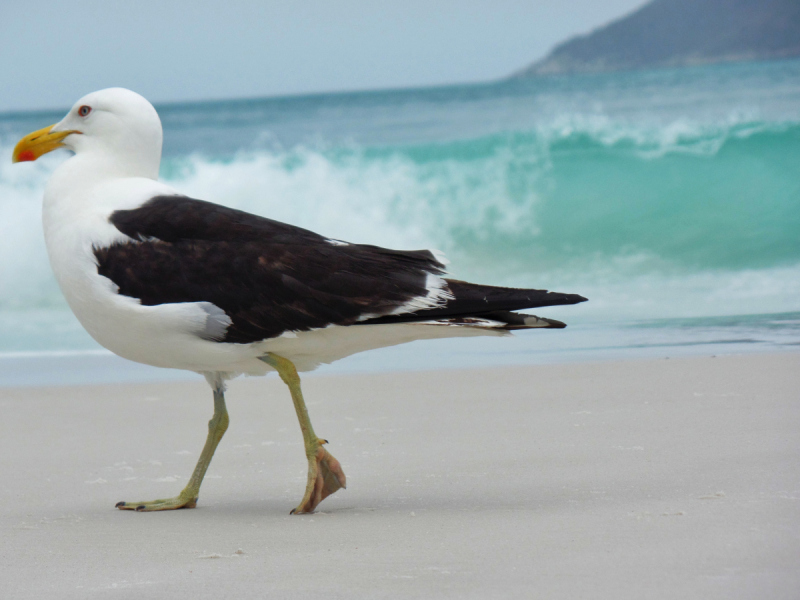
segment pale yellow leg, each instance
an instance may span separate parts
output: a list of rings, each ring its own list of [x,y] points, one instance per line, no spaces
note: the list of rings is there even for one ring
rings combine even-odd
[[[200,486],[216,449],[229,425],[229,419],[224,398],[224,389],[222,383],[218,381],[214,388],[214,414],[208,425],[209,431],[205,444],[197,464],[191,477],[186,486],[177,497],[140,502],[119,502],[115,506],[122,510],[151,511],[168,510],[182,508],[195,508],[198,499]]]
[[[292,510],[292,514],[311,513],[321,501],[338,490],[346,487],[346,478],[340,464],[323,446],[327,441],[317,437],[314,432],[302,394],[299,376],[293,363],[287,359],[272,353],[259,358],[277,370],[281,378],[289,388],[302,432],[308,464],[308,478],[304,497],[298,506]]]

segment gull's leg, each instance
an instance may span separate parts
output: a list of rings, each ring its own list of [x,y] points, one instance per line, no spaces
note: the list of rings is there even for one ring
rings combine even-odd
[[[213,388],[214,402],[214,414],[208,425],[209,431],[204,447],[190,480],[177,497],[143,502],[119,502],[115,506],[122,510],[151,511],[168,510],[182,508],[195,508],[197,501],[201,484],[215,451],[229,424],[229,419],[224,398],[224,385],[218,373],[210,377],[207,377]]]
[[[292,510],[292,514],[311,513],[321,501],[341,488],[346,488],[346,479],[340,464],[323,446],[327,441],[319,438],[315,435],[301,391],[299,376],[292,362],[272,353],[259,358],[275,369],[290,391],[303,436],[308,465],[308,478],[304,497],[298,506]]]

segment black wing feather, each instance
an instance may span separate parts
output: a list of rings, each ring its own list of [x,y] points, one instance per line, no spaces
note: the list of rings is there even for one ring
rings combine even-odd
[[[136,209],[113,212],[109,221],[131,240],[95,249],[99,274],[113,280],[121,294],[139,299],[143,305],[208,301],[225,311],[232,321],[222,342],[248,343],[278,336],[287,331],[305,331],[330,325],[395,323],[470,316],[490,317],[492,312],[583,302],[583,296],[478,285],[454,280],[446,280],[454,298],[441,307],[398,315],[389,314],[415,298],[427,295],[427,276],[444,274],[444,267],[429,250],[401,251],[360,244],[333,245],[330,240],[310,231],[219,205],[180,196],[158,196]]]
[[[303,229],[233,209],[194,199],[170,196],[153,198],[138,209],[113,212],[109,221],[132,240],[95,249],[99,273],[114,281],[121,294],[137,298],[145,305],[206,301],[220,307],[233,320],[222,342],[247,343],[277,336],[286,331],[305,331],[333,324],[344,325],[354,324],[366,315],[386,315],[414,298],[427,295],[426,281],[428,274],[443,274],[443,267],[429,251],[399,251],[358,244],[334,245],[324,237]]]
[[[448,279],[448,286],[454,298],[441,307],[427,310],[421,310],[408,314],[382,316],[362,321],[363,324],[397,323],[441,319],[470,316],[493,318],[492,313],[559,305],[572,305],[588,300],[578,294],[567,294],[543,290],[508,288],[489,286]]]

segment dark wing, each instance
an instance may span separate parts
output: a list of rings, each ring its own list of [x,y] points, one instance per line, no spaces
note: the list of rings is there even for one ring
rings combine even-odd
[[[429,295],[426,285],[429,275],[442,275],[444,266],[428,251],[396,251],[365,245],[336,243],[310,231],[214,204],[179,196],[161,196],[152,199],[138,209],[113,212],[109,221],[132,240],[95,249],[99,274],[109,278],[120,288],[118,293],[139,299],[143,305],[206,301],[222,308],[232,321],[222,342],[247,343],[277,336],[286,331],[305,331],[330,325],[350,325],[366,318],[386,315],[417,299]]]
[[[430,251],[397,251],[366,245],[339,243],[303,229],[233,209],[180,196],[163,196],[153,198],[138,209],[113,212],[109,221],[131,240],[95,249],[99,274],[113,280],[121,294],[139,299],[143,305],[189,302],[210,302],[223,310],[233,321],[221,342],[248,343],[274,337],[288,331],[305,331],[332,325],[394,323],[447,319],[462,322],[471,317],[493,319],[514,326],[524,326],[524,318],[507,311],[555,305],[573,304],[586,301],[582,296],[538,290],[503,288],[446,280],[448,288],[438,301],[427,299],[429,275],[443,275],[444,267]],[[553,327],[564,325],[553,320]]]

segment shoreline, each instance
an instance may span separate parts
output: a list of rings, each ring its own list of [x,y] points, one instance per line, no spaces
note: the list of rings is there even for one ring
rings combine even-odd
[[[542,350],[534,356],[508,356],[501,353],[486,353],[486,358],[482,359],[478,350],[462,361],[442,359],[433,353],[418,352],[405,348],[401,349],[389,348],[375,350],[343,359],[331,365],[322,365],[315,370],[301,373],[301,378],[334,377],[355,377],[368,375],[462,371],[479,369],[530,368],[546,366],[594,364],[699,358],[718,358],[796,354],[800,351],[792,347],[783,349],[770,346],[762,348],[740,347],[732,351],[728,343],[699,345],[655,344],[647,349],[620,347],[590,349],[583,351],[556,351]],[[43,357],[34,355],[0,356],[0,389],[28,389],[66,387],[181,383],[203,381],[203,375],[191,371],[153,367],[121,358],[108,351],[69,352],[45,352]],[[263,376],[238,375],[234,380],[263,379]],[[378,360],[368,355],[385,352]],[[462,340],[434,340],[454,344]],[[433,340],[421,340],[426,344]]]
[[[196,510],[140,514],[114,510],[116,501],[172,496],[184,485],[203,443],[213,402],[203,381],[0,389],[0,406],[4,407],[0,452],[5,485],[0,488],[0,552],[5,562],[5,588],[11,598],[103,598],[112,593],[132,598],[276,595],[290,599],[320,592],[332,598],[530,596],[557,598],[795,598],[800,586],[796,565],[800,552],[800,481],[798,425],[800,418],[800,352],[756,355],[704,357],[307,377],[304,390],[314,426],[348,474],[348,488],[327,499],[313,516],[289,516],[305,481],[301,438],[287,390],[276,377],[233,380],[227,395],[232,424],[213,461]]]
[[[566,364],[687,357],[749,355],[797,352],[800,347],[800,312],[737,316],[636,321],[577,323],[562,330],[542,330],[517,332],[509,336],[421,340],[356,354],[306,373],[306,376],[349,375],[363,374]],[[86,337],[89,343],[79,348],[59,350],[0,351],[0,388],[41,386],[183,381],[197,380],[199,376],[191,372],[147,366],[119,358]]]

